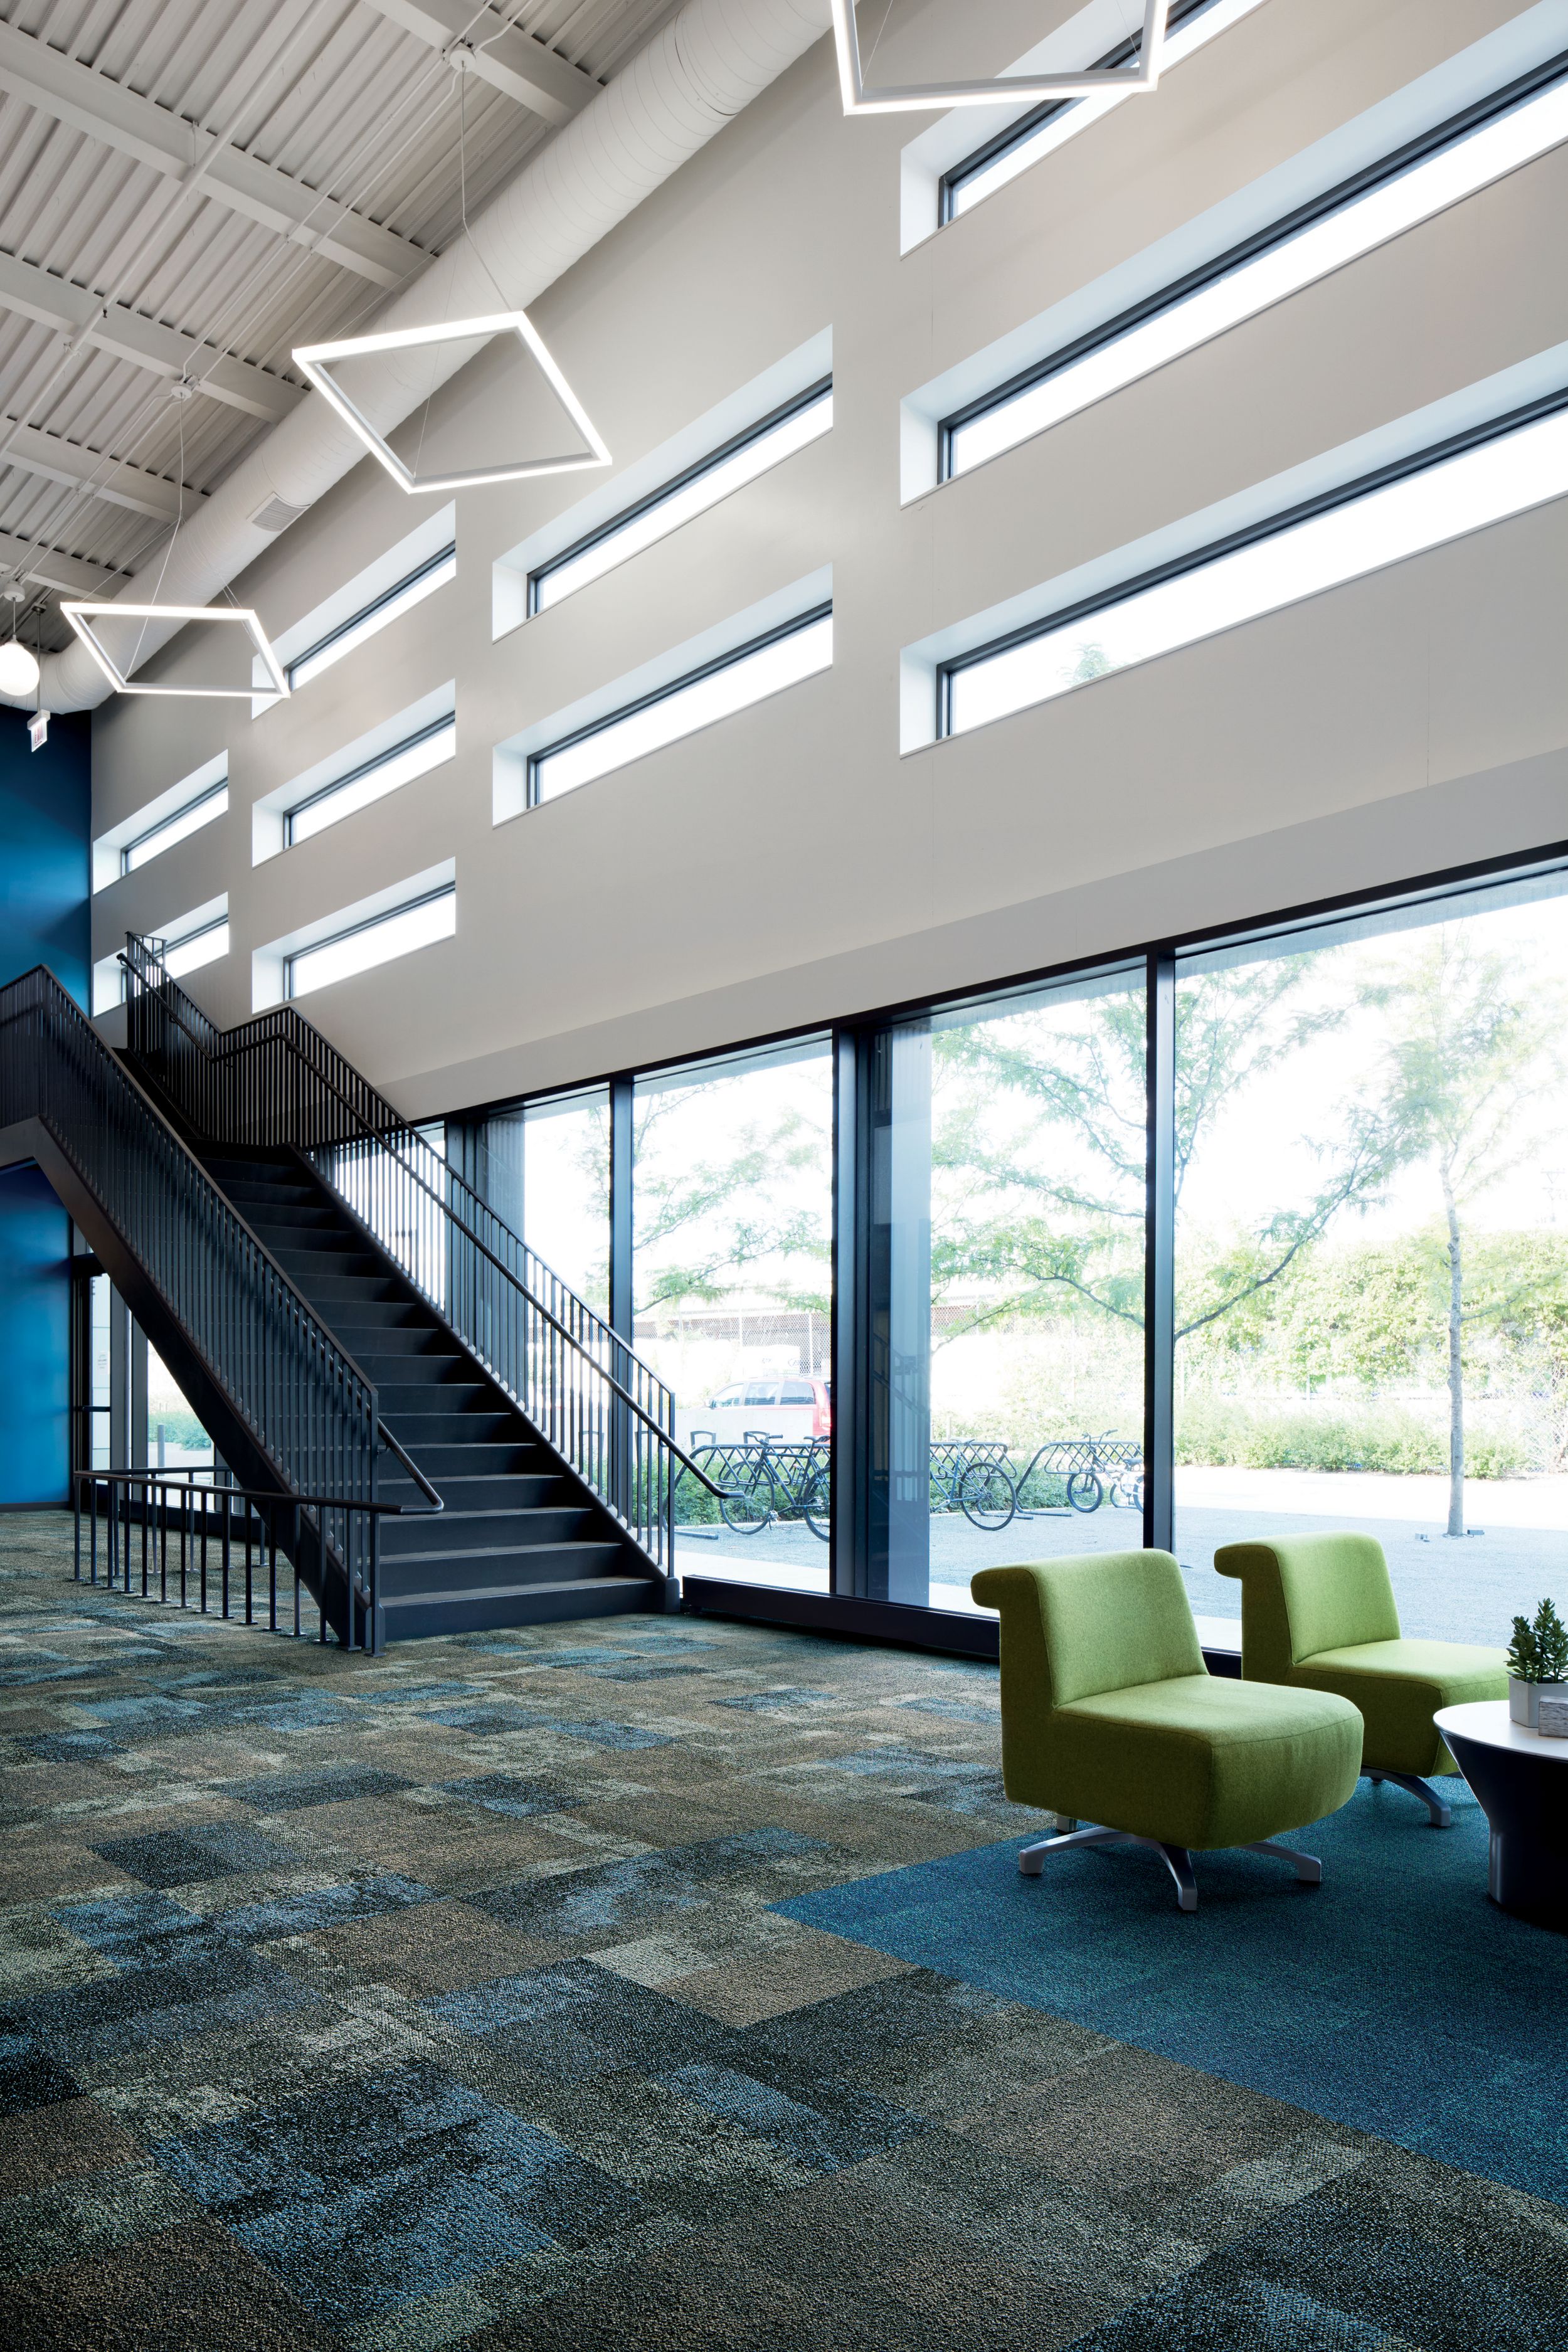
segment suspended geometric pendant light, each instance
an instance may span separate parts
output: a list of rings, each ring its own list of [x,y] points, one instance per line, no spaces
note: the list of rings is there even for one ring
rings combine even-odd
[[[26,593],[19,586],[10,586],[3,592],[12,609],[12,636],[0,646],[0,693],[17,698],[32,693],[39,684],[40,669],[37,656],[17,638],[16,632],[20,608]]]
[[[610,452],[524,311],[508,310],[486,316],[338,340],[295,349],[292,361],[405,493],[434,493],[604,467],[612,463]],[[336,362],[467,341],[477,341],[505,334],[513,335],[521,348],[534,358],[560,404],[588,446],[587,450],[422,475],[403,461],[329,371]]]
[[[265,708],[290,694],[289,683],[255,611],[230,604],[208,606],[115,600],[61,600],[60,611],[113,689],[125,694],[180,698],[255,699],[268,697]],[[116,660],[91,624],[105,618],[165,622],[179,625],[198,621],[242,626],[268,674],[268,685],[144,683],[132,681],[127,668]],[[194,396],[194,386],[181,379],[169,386],[169,397],[177,408],[180,427],[177,478],[181,487],[174,527],[159,570],[160,587],[183,527],[185,470],[184,439],[184,409]],[[132,657],[138,654],[146,629],[142,629]]]
[[[856,0],[831,0],[843,110],[845,116],[1001,104],[1033,103],[1112,91],[1128,94],[1152,92],[1158,83],[1171,0],[1145,0],[1141,44],[1136,59],[1129,66],[1053,73],[1027,73],[980,80],[868,89],[864,81],[857,26]]]
[[[62,600],[59,610],[115,690],[132,695],[246,699],[284,698],[290,693],[288,679],[254,610],[229,605],[210,607],[148,603]],[[90,625],[105,617],[184,624],[198,620],[243,626],[269,678],[266,686],[140,683],[132,679],[119,666]]]

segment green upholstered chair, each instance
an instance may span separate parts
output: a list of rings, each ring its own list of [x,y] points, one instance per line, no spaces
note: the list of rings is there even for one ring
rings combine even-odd
[[[1057,1815],[1057,1834],[1023,1849],[1019,1869],[1034,1876],[1050,1853],[1125,1838],[1158,1848],[1170,1868],[1183,1911],[1197,1908],[1192,1852],[1239,1846],[1289,1859],[1306,1883],[1321,1880],[1318,1860],[1275,1843],[1276,1836],[1336,1811],[1355,1789],[1362,1728],[1353,1706],[1339,1697],[1209,1676],[1176,1560],[1167,1552],[1148,1550],[1080,1557],[984,1570],[971,1580],[974,1601],[999,1612],[1004,1782],[1009,1799]]]
[[[1392,1780],[1426,1803],[1434,1828],[1451,1825],[1451,1811],[1424,1776],[1453,1775],[1458,1769],[1433,1722],[1434,1714],[1447,1705],[1507,1696],[1506,1654],[1494,1648],[1403,1637],[1384,1555],[1376,1539],[1349,1532],[1298,1536],[1225,1546],[1215,1554],[1215,1570],[1242,1582],[1243,1682],[1332,1693],[1352,1701],[1364,1720],[1362,1769],[1372,1780]]]

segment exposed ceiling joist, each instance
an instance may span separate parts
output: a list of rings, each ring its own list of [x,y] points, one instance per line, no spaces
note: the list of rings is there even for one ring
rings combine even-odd
[[[279,421],[305,397],[304,388],[291,385],[243,361],[219,354],[195,338],[143,317],[121,305],[102,303],[92,294],[34,265],[0,252],[0,306],[101,348],[118,357],[171,381],[184,376],[197,392],[269,423]]]
[[[106,567],[44,547],[12,533],[0,530],[0,565],[16,576],[75,596],[100,597],[112,593],[121,575]]]
[[[395,288],[429,259],[419,248],[256,158],[220,143],[213,135],[10,25],[0,24],[0,85],[34,109],[136,160],[163,177],[184,181],[199,173],[203,194],[385,288]]]
[[[94,496],[162,521],[174,523],[181,514],[181,501],[176,486],[122,459],[116,459],[9,418],[0,418],[0,466],[15,467],[72,488],[85,488]],[[188,515],[200,501],[200,494],[187,490],[183,506]]]
[[[596,94],[600,85],[586,73],[566,62],[529,34],[506,27],[501,18],[487,9],[478,16],[471,0],[367,0],[378,13],[442,54],[458,41],[471,53],[470,71],[519,104],[556,127],[571,120]]]

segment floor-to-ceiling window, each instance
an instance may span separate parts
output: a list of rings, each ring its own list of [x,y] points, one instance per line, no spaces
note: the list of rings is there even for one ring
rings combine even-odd
[[[84,1337],[87,1352],[84,1378],[80,1383],[85,1421],[81,1457],[75,1466],[105,1469],[112,1467],[111,1401],[112,1318],[115,1312],[110,1280],[105,1273],[89,1277]]]
[[[147,1346],[145,1457],[148,1467],[189,1470],[214,1468],[215,1452],[211,1439],[196,1417],[174,1379],[154,1349]]]
[[[678,1441],[739,1497],[721,1509],[689,1476],[677,1487],[678,1567],[683,1571],[828,1591],[833,1092],[832,1044],[822,1036],[638,1078],[633,1095],[633,1308],[636,1349],[674,1391]]]
[[[826,1620],[848,1600],[973,1616],[968,1579],[984,1565],[1173,1541],[1199,1619],[1235,1621],[1238,1588],[1214,1573],[1215,1549],[1248,1534],[1355,1527],[1384,1541],[1407,1633],[1493,1642],[1548,1592],[1568,1608],[1568,867],[1543,865],[1142,952],[1115,964],[968,996],[492,1113],[483,1129],[531,1246],[626,1335],[674,1393],[676,1433],[731,1489],[722,1510],[688,1477],[676,1490],[679,1574],[820,1595]]]
[[[1545,1593],[1568,1605],[1568,1209],[1563,1040],[1568,1032],[1568,900],[1562,874],[1489,887],[1181,957],[1176,985],[1175,1545],[1197,1608],[1233,1614],[1238,1588],[1214,1574],[1215,1548],[1249,1535],[1355,1527],[1384,1543],[1406,1633],[1495,1642]]]
[[[1144,964],[1136,965],[979,1000],[888,1026],[867,1047],[859,1119],[866,1255],[861,1376],[869,1389],[864,1444],[868,1496],[854,1588],[868,1599],[967,1610],[970,1576],[986,1564],[1141,1544],[1143,1474],[1143,1253],[1146,1194]]]
[[[491,1202],[561,1279],[601,1318],[608,1314],[609,1250],[609,1118],[607,1088],[600,1087],[541,1100],[519,1113],[489,1121],[489,1146],[499,1173],[490,1189]]]

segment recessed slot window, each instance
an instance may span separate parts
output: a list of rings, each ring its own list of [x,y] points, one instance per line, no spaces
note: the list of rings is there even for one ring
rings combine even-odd
[[[174,845],[226,813],[230,803],[226,782],[207,792],[121,849],[121,874],[127,875],[134,872]]]
[[[820,383],[529,575],[528,607],[530,614],[542,612],[660,539],[827,432],[834,419],[831,380]]]
[[[286,813],[284,823],[285,846],[299,844],[454,757],[457,750],[456,717],[447,715],[318,791]]]
[[[945,667],[938,672],[938,732],[955,735],[1368,573],[1568,492],[1568,392],[1542,415],[1543,404],[1405,462],[1397,471],[1349,485],[1326,499],[1264,523],[1237,541],[1199,552],[1168,573],[1154,574]]]
[[[170,976],[178,979],[227,955],[230,944],[228,919],[224,916],[173,941],[164,941],[163,961]]]
[[[529,800],[533,803],[544,802],[734,713],[832,666],[832,605],[823,605],[708,665],[651,696],[533,755],[529,761]]]
[[[941,429],[941,473],[944,479],[961,475],[1210,340],[1453,205],[1568,139],[1568,58],[1562,58],[1412,143],[1064,352],[946,420]]]
[[[289,998],[299,998],[322,987],[456,935],[456,887],[448,887],[291,954],[284,962],[284,994]]]
[[[337,626],[289,663],[287,672],[290,690],[296,690],[457,576],[457,551],[454,544],[447,546],[358,613]]]
[[[942,226],[957,218],[1124,100],[1127,94],[1111,89],[1080,99],[1047,101],[966,156],[944,175],[939,185],[939,220]],[[1174,0],[1168,16],[1163,67],[1166,71],[1261,4],[1261,0]],[[1142,34],[1124,40],[1093,62],[1093,69],[1120,68],[1137,58]]]

